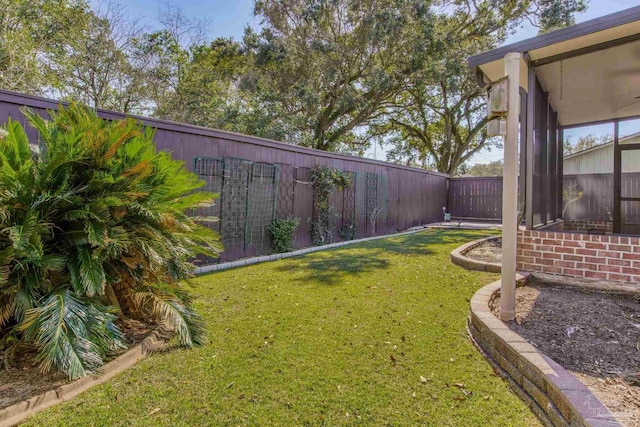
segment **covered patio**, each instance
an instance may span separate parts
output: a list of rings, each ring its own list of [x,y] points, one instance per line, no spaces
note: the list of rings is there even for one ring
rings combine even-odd
[[[640,150],[640,143],[620,143],[621,139],[640,131],[640,6],[623,11],[479,54],[471,57],[468,62],[481,86],[487,86],[505,77],[511,66],[510,86],[516,80],[519,94],[509,106],[509,114],[518,118],[510,139],[508,114],[505,148],[505,185],[503,209],[508,208],[508,199],[515,196],[515,187],[509,195],[507,181],[517,181],[517,219],[513,219],[512,231],[506,226],[511,212],[504,211],[505,237],[508,245],[510,231],[517,238],[516,265],[518,270],[543,272],[579,277],[640,283],[640,184],[624,178]],[[563,212],[572,198],[570,185],[563,178],[564,142],[567,136],[584,135],[596,125],[610,128],[609,134],[613,144],[611,170],[601,170],[602,174],[610,177],[610,183],[599,189],[600,204],[597,218],[584,222],[563,219]],[[509,258],[503,260],[503,275],[508,268]],[[510,155],[514,167],[509,170]],[[573,198],[583,197],[577,191]],[[516,160],[516,143],[519,149]]]

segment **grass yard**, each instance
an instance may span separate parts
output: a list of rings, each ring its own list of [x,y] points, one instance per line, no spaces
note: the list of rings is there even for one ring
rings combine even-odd
[[[163,354],[154,354],[120,376],[64,404],[45,411],[29,420],[26,425],[55,426],[197,426],[201,425],[300,426],[362,425],[367,426],[517,426],[540,425],[532,413],[508,388],[470,342],[464,329],[470,298],[478,288],[496,279],[497,275],[467,271],[450,263],[449,252],[461,244],[487,234],[481,232],[440,230],[379,240],[264,264],[224,271],[196,278],[196,307],[208,324],[210,344],[194,350],[175,349]]]

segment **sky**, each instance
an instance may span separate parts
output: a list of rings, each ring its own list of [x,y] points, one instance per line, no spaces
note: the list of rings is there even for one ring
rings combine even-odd
[[[259,22],[253,15],[253,8],[254,0],[175,0],[167,3],[180,7],[187,16],[203,19],[208,22],[208,34],[211,39],[218,37],[230,37],[240,40],[247,25],[255,28],[259,27]],[[576,15],[576,22],[582,22],[632,7],[640,5],[640,0],[590,0],[588,8],[586,12]],[[164,0],[129,0],[125,3],[131,13],[151,23],[157,15],[160,8],[168,2]],[[526,24],[520,28],[511,36],[507,39],[506,44],[512,43],[532,37],[537,34],[537,29],[530,24]],[[484,163],[502,158],[502,150],[495,149],[477,154],[470,160],[469,164]],[[367,157],[385,160],[387,151],[379,147],[373,147],[366,152]],[[573,138],[576,139],[579,135],[590,133],[589,129],[574,133]],[[597,128],[596,133],[601,133]]]
[[[167,4],[179,7],[187,16],[207,21],[208,32],[209,38],[213,39],[219,37],[231,37],[237,40],[241,40],[246,26],[258,27],[259,23],[253,16],[253,10],[254,0],[134,0],[122,0],[122,2],[133,15],[141,17],[151,23],[157,16],[159,10]]]

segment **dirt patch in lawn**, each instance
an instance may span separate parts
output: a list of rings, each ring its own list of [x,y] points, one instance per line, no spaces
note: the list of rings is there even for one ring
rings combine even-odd
[[[56,388],[69,382],[65,374],[54,369],[45,374],[41,372],[37,358],[36,348],[23,344],[17,344],[5,349],[0,348],[0,409],[4,408],[37,395]],[[140,343],[150,332],[154,327],[154,325],[131,320],[117,321],[119,328],[124,332],[128,349]]]
[[[487,240],[475,247],[471,249],[463,254],[469,258],[480,261],[485,262],[492,263],[496,263],[500,264],[502,262],[501,245],[501,238]]]
[[[574,287],[538,285],[533,280],[525,286],[519,287],[516,293],[516,321],[508,322],[508,326],[545,354],[570,371],[598,397],[621,421],[630,426],[640,426],[640,305],[634,295],[582,290]],[[494,302],[492,309],[497,314],[500,300]]]

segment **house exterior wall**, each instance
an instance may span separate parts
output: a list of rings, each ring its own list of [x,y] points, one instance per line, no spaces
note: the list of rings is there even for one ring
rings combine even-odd
[[[591,149],[565,157],[564,162],[564,174],[567,175],[613,173],[613,164],[614,156],[613,143],[609,143],[599,148]],[[640,151],[622,151],[622,173],[640,172]],[[620,144],[640,143],[640,137],[636,136],[632,138],[621,139]]]
[[[633,237],[606,235],[593,235],[551,230],[520,230],[518,234],[517,269],[521,271],[540,272],[574,277],[628,282],[640,285],[640,237]]]
[[[564,174],[567,175],[588,174],[607,173],[613,173],[613,145],[609,145],[600,149],[586,152],[584,154],[580,154],[564,159]]]

